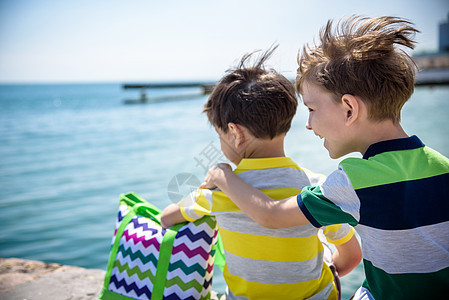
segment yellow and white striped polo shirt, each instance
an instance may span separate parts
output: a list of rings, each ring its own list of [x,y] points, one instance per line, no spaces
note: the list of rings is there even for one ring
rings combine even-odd
[[[323,247],[318,237],[318,229],[309,224],[285,229],[267,229],[256,223],[245,214],[221,191],[217,190],[198,190],[182,200],[180,205],[183,216],[191,222],[205,215],[212,215],[216,216],[225,251],[226,263],[224,270],[224,275],[229,291],[228,299],[336,299],[336,291],[331,271],[323,261]],[[259,189],[273,199],[279,200],[299,194],[304,186],[314,186],[324,181],[325,177],[301,168],[290,158],[276,157],[277,158],[243,159],[234,171],[241,179]],[[329,243],[340,244],[347,242],[354,235],[354,230],[348,224],[334,225],[322,228]]]

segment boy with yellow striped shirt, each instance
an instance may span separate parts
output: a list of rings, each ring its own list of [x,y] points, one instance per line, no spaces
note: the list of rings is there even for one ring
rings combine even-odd
[[[244,213],[220,190],[207,190],[199,189],[188,196],[179,203],[168,206],[162,213],[162,223],[166,228],[183,221],[194,221],[205,215],[212,215],[216,216],[225,251],[226,263],[224,270],[224,277],[228,286],[227,299],[338,299],[337,291],[332,273],[329,267],[324,261],[323,246],[318,236],[318,229],[309,224],[292,228],[274,230],[265,228],[253,221]],[[290,158],[285,157],[283,142],[297,108],[297,101],[293,86],[289,80],[274,71],[266,71],[263,67],[264,62],[272,53],[274,49],[265,53],[253,67],[245,67],[245,63],[251,55],[245,56],[238,67],[223,78],[214,90],[204,108],[208,116],[210,123],[214,125],[220,138],[221,148],[226,157],[237,166],[234,173],[272,198],[279,200],[299,194],[303,186],[319,184],[325,180],[322,176],[301,168]],[[361,261],[361,250],[352,228],[348,225],[332,225],[322,229],[328,242],[335,244],[337,250],[334,254],[334,263],[337,271],[341,276],[348,273]]]

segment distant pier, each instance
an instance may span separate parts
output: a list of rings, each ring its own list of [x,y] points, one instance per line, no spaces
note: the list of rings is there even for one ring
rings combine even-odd
[[[215,83],[207,82],[169,82],[165,83],[158,83],[138,84],[130,83],[122,85],[124,89],[140,89],[140,99],[125,100],[125,104],[131,104],[150,103],[179,100],[196,97],[207,94],[210,94],[213,90],[215,86]],[[169,89],[178,88],[194,88],[196,87],[202,89],[201,93],[191,94],[169,95],[165,96],[153,97],[147,97],[147,89],[164,89],[171,88]]]
[[[123,84],[123,89],[136,89],[140,90],[140,97],[137,99],[132,99],[124,100],[124,104],[139,104],[163,102],[183,100],[194,98],[204,95],[210,94],[213,90],[216,84],[211,82],[169,82],[165,83],[150,83],[146,84],[132,83]],[[414,59],[418,66],[419,70],[416,75],[415,82],[415,86],[422,86],[445,85],[449,85],[449,54],[434,55],[425,55],[414,57]],[[185,94],[173,94],[154,96],[148,96],[148,90],[157,89],[175,89],[177,88],[200,88],[200,92]],[[293,79],[291,83],[295,83]]]
[[[416,86],[421,86],[426,85],[430,86],[439,85],[449,85],[449,68],[445,69],[425,69],[420,71],[416,74],[415,83]]]

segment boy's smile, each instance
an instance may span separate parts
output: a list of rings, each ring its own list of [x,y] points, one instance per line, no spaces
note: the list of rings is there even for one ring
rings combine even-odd
[[[327,92],[317,85],[309,82],[305,81],[302,88],[302,97],[304,104],[309,110],[309,116],[306,124],[306,128],[314,131],[315,135],[324,140],[324,146],[328,151],[331,158],[337,158],[351,152],[348,148],[346,141],[348,137],[345,134],[347,128],[345,125],[345,117],[346,113],[342,103],[335,101],[335,97],[332,93]]]

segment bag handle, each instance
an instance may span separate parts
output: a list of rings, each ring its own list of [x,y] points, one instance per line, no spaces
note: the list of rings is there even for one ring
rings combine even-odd
[[[159,209],[148,203],[139,203],[135,205],[134,204],[133,211],[137,214],[147,217],[154,221],[161,226],[161,213]]]
[[[172,253],[173,246],[175,238],[179,230],[186,223],[179,223],[166,230],[162,241],[160,246],[159,257],[158,259],[156,273],[153,285],[151,300],[156,300],[163,299],[163,294],[167,277],[168,270]]]
[[[152,204],[148,202],[139,196],[135,193],[129,193],[125,194],[121,194],[120,196],[120,200],[133,207],[134,212],[140,211],[138,212],[142,215],[150,218],[157,222],[160,226],[160,218],[161,210]]]

